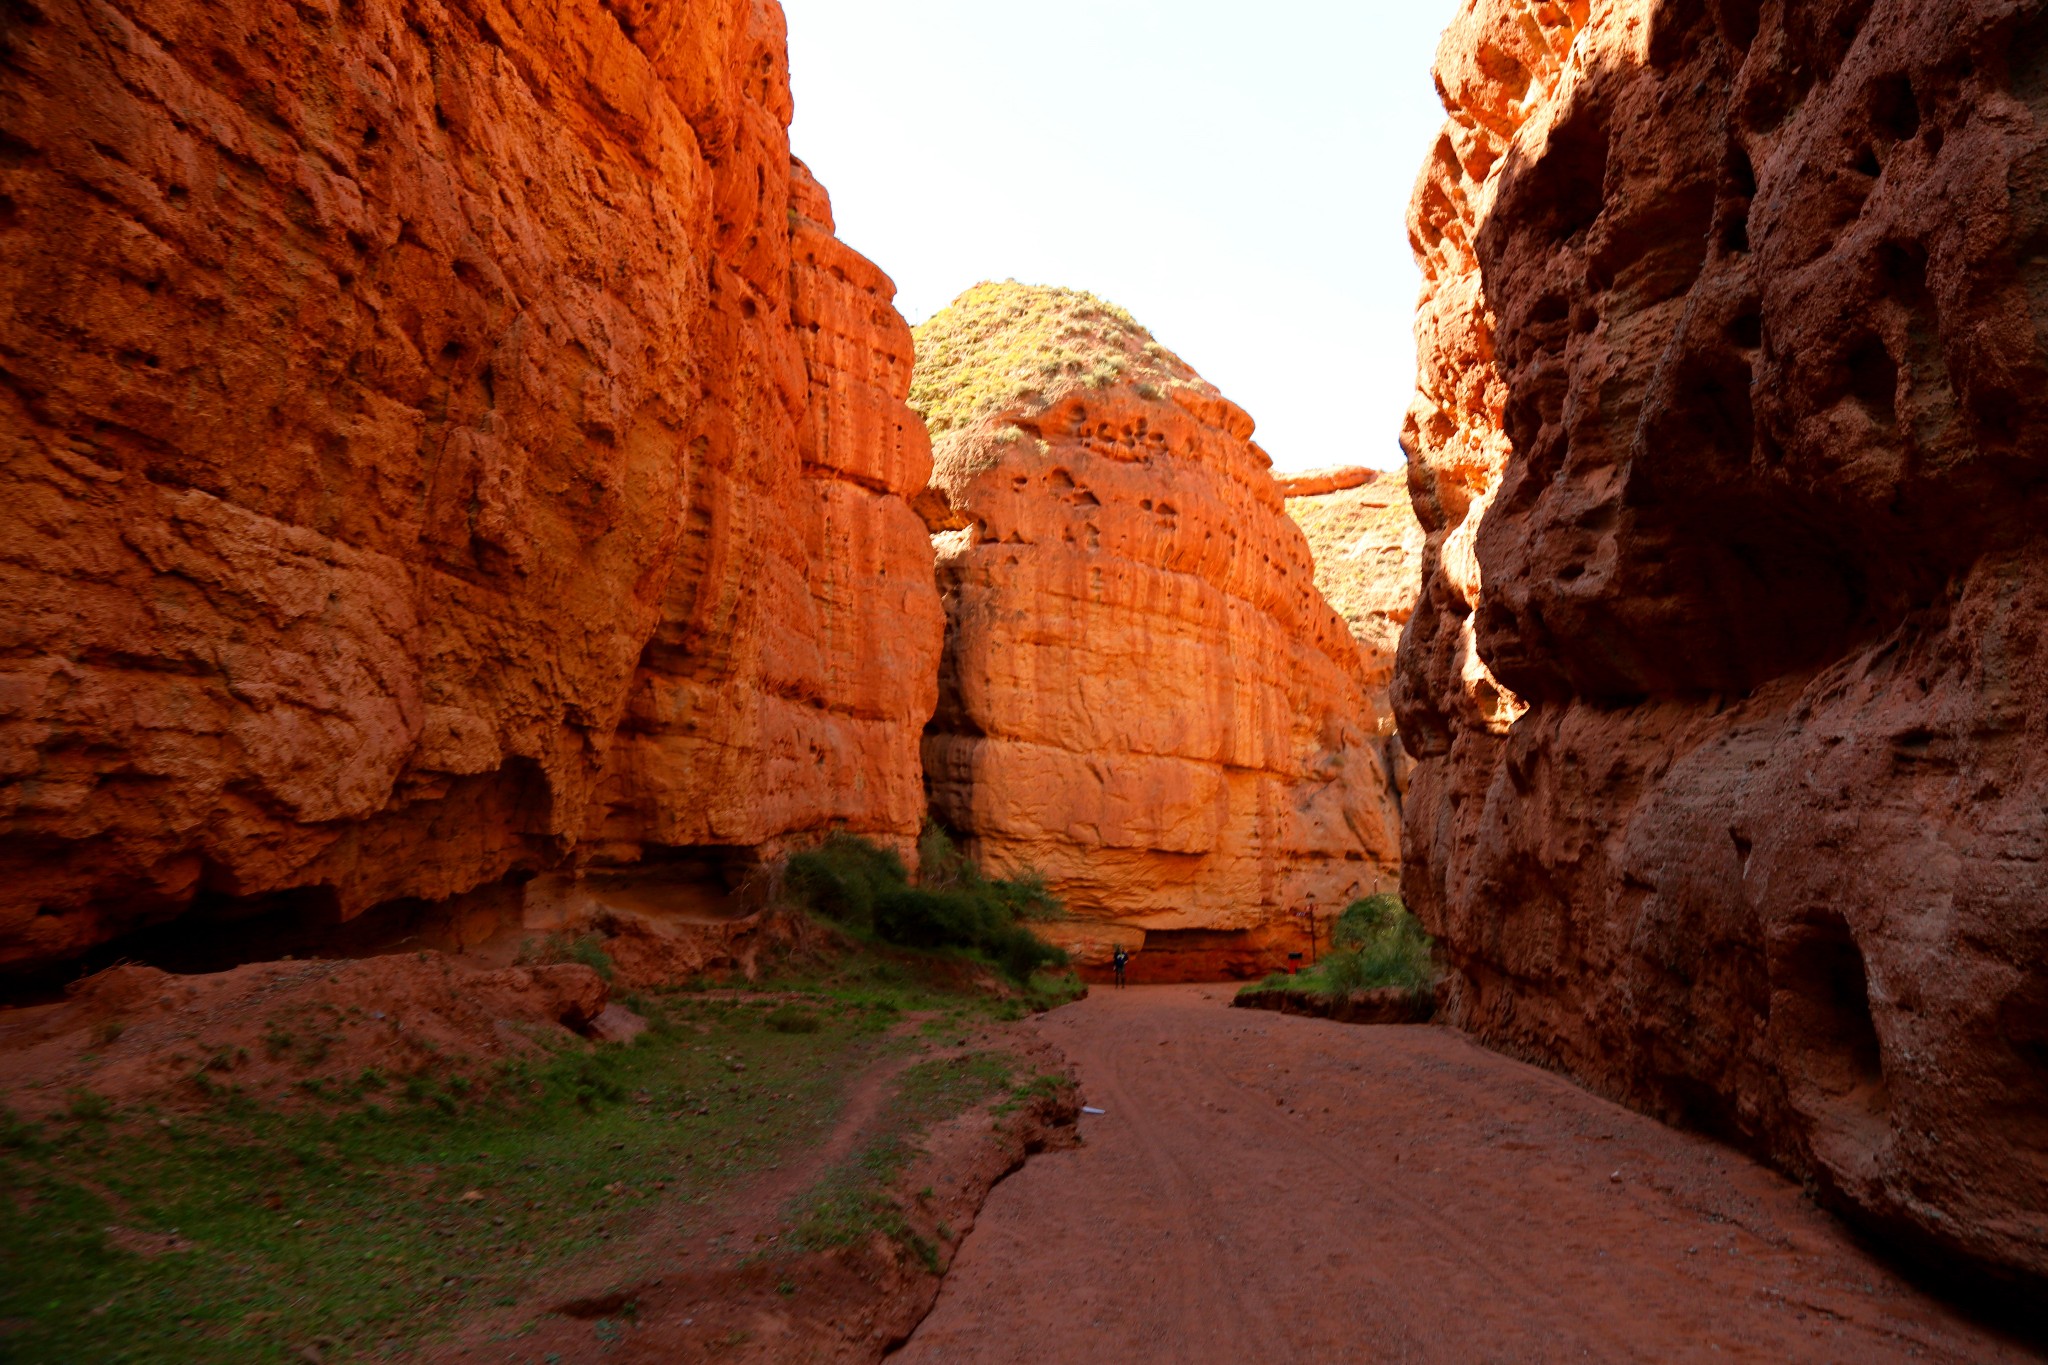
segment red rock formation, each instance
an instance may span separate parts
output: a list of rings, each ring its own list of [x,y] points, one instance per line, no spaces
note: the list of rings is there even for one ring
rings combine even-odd
[[[1548,4],[1471,0],[1444,41],[1438,75],[1451,118],[1418,187],[1411,232],[1427,278],[1419,326],[1421,389],[1408,433],[1419,514],[1429,532],[1423,598],[1404,642],[1396,688],[1404,737],[1422,759],[1407,810],[1405,892],[1453,959],[1452,1015],[1493,1043],[1561,1065],[1631,1101],[1743,1142],[1815,1182],[1834,1205],[1936,1261],[2039,1284],[2048,1267],[2048,790],[2048,557],[2040,490],[2048,452],[2048,22],[2004,0]]]
[[[1317,588],[1343,618],[1357,642],[1368,685],[1392,732],[1388,695],[1400,634],[1412,615],[1418,590],[1420,562],[1425,538],[1413,510],[1404,472],[1350,468],[1284,476],[1279,480],[1289,516],[1301,527],[1311,547]]]
[[[1260,972],[1304,930],[1295,913],[1312,898],[1330,913],[1392,871],[1396,819],[1355,646],[1314,585],[1312,562],[1244,415],[1121,312],[1079,293],[982,285],[920,329],[916,398],[935,428],[934,521],[949,625],[939,709],[924,746],[933,809],[994,870],[1040,869],[1081,921],[1059,934],[1088,962],[1107,955],[1112,941],[1144,946],[1141,975]]]
[[[892,838],[914,835],[922,812],[915,740],[930,712],[941,625],[922,528],[901,497],[925,483],[925,437],[905,406],[911,344],[884,277],[833,240],[823,195],[790,160],[782,14],[770,0],[659,6],[642,0],[310,0],[299,4],[22,0],[0,25],[0,431],[6,441],[0,570],[0,967],[66,956],[142,922],[295,888],[340,918],[395,898],[444,898],[513,872],[670,845],[751,847],[835,821]]]

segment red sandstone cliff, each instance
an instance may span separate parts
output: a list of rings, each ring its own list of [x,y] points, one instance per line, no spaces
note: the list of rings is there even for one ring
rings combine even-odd
[[[746,849],[836,822],[891,838],[915,834],[923,808],[916,744],[931,708],[942,624],[923,529],[904,497],[925,485],[929,445],[905,404],[912,346],[883,275],[835,241],[823,195],[791,160],[782,14],[770,0],[658,5],[639,0],[316,0],[300,4],[23,0],[0,19],[0,506],[0,967],[66,956],[135,925],[293,889],[317,913],[345,917],[394,898],[445,898],[512,873],[672,846]]]
[[[1421,759],[1407,810],[1405,892],[1452,957],[1455,1018],[1496,1044],[1561,1065],[1635,1102],[1741,1141],[1815,1181],[1834,1205],[1934,1260],[2036,1282],[2048,1269],[2048,727],[2048,557],[2040,490],[2048,465],[2048,26],[2039,7],[1992,0],[1862,0],[1760,7],[1754,0],[1616,0],[1591,6],[1472,0],[1445,38],[1437,69],[1450,120],[1418,186],[1411,232],[1425,271],[1418,396],[1407,436],[1427,546],[1424,589],[1395,680],[1403,735]]]
[[[1117,309],[1069,291],[982,285],[920,329],[917,399],[935,430],[934,521],[949,626],[939,708],[924,747],[933,811],[997,869],[1038,868],[1084,924],[1069,934],[1086,957],[1116,940],[1147,948],[1142,963],[1190,973],[1263,969],[1275,944],[1302,932],[1294,913],[1311,898],[1330,912],[1392,872],[1397,821],[1356,646],[1315,586],[1308,545],[1292,523],[1248,417]]]
[[[1388,694],[1401,632],[1413,615],[1425,536],[1415,516],[1404,472],[1350,467],[1283,476],[1278,479],[1289,515],[1303,531],[1313,555],[1317,588],[1345,621],[1358,645],[1368,686],[1391,734],[1392,714]]]

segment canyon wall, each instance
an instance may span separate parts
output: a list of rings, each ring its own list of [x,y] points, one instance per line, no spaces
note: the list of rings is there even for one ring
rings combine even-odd
[[[1311,897],[1326,917],[1393,876],[1398,823],[1357,646],[1317,589],[1307,543],[1291,521],[1248,417],[1120,311],[1085,294],[1012,285],[980,285],[921,328],[915,401],[933,427],[935,476],[923,509],[935,532],[948,625],[939,707],[923,749],[933,813],[997,871],[1039,870],[1078,920],[1049,930],[1094,963],[1116,943],[1139,949],[1138,979],[1259,973],[1302,944]]]
[[[758,851],[834,824],[907,842],[924,814],[918,739],[933,707],[942,622],[924,529],[907,498],[926,484],[930,446],[907,406],[912,346],[886,277],[834,240],[825,198],[788,152],[790,105],[781,10],[768,0],[661,5],[642,0],[301,0],[297,4],[22,0],[0,14],[0,633],[0,969],[60,960],[144,924],[279,905],[330,921],[584,862]]]
[[[1591,5],[1469,0],[1439,50],[1438,81],[1450,119],[1418,183],[1410,230],[1426,279],[1418,327],[1420,390],[1405,437],[1426,545],[1424,586],[1394,680],[1402,733],[1420,761],[1405,814],[1405,893],[1449,955],[1452,1017],[1492,1043],[1567,1069],[1622,1098],[1762,1151],[1870,1229],[1954,1272],[2038,1288],[2048,1262],[2048,517],[2048,11],[2003,0],[1608,1]]]
[[[1425,537],[1414,513],[1405,472],[1343,467],[1279,476],[1288,516],[1303,530],[1314,559],[1316,587],[1344,620],[1356,642],[1369,695],[1373,697],[1384,744],[1395,771],[1405,774],[1411,762],[1397,736],[1391,702],[1391,686],[1401,632],[1414,613]]]

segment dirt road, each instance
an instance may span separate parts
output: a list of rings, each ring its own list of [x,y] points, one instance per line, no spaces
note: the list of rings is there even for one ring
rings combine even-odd
[[[1108,1111],[1082,1120],[1085,1147],[1036,1159],[995,1191],[923,1326],[893,1359],[907,1365],[941,1362],[1558,1361],[2023,1361],[2037,1358],[1916,1293],[1855,1245],[1788,1182],[1724,1148],[1660,1125],[1436,1027],[1363,1028],[1228,1009],[1224,987],[1155,987],[1095,993],[1038,1025],[1079,1067],[1085,1101]]]

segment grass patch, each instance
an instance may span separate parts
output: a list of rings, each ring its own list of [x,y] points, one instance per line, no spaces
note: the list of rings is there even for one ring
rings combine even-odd
[[[1312,967],[1298,974],[1275,973],[1242,989],[1246,991],[1284,990],[1335,1000],[1357,991],[1393,987],[1421,997],[1433,991],[1438,975],[1431,939],[1395,894],[1383,893],[1354,902],[1341,915],[1332,930],[1332,950]]]
[[[0,1110],[0,1319],[15,1329],[0,1355],[26,1362],[285,1362],[320,1340],[329,1362],[385,1358],[441,1331],[470,1310],[522,1300],[560,1275],[556,1267],[621,1246],[655,1211],[667,1219],[821,1140],[836,1119],[848,1082],[891,1043],[883,1037],[908,1011],[930,1012],[960,1030],[1015,1003],[946,986],[905,962],[870,953],[806,965],[742,991],[643,992],[629,1002],[652,1026],[635,1044],[591,1049],[579,1043],[503,1065],[474,1082],[432,1075],[388,1076],[375,1070],[308,1079],[313,1106],[296,1112],[228,1091],[197,1116],[136,1108],[42,1130]],[[905,1075],[901,1144],[914,1141],[915,1127],[1008,1085],[997,1061],[915,1066]],[[873,1186],[841,1181],[842,1213],[819,1208],[814,1231],[884,1216],[866,1200]],[[187,1249],[148,1257],[124,1249],[129,1233],[179,1237]],[[894,1148],[863,1155],[862,1179],[881,1179],[905,1157]]]
[[[907,1069],[899,1083],[887,1128],[851,1160],[832,1171],[791,1210],[795,1228],[789,1244],[797,1250],[820,1250],[856,1243],[880,1233],[910,1250],[934,1275],[941,1269],[938,1248],[915,1232],[892,1189],[918,1152],[917,1135],[1011,1089],[1011,1059],[1003,1053],[977,1052],[951,1058],[923,1061]]]

